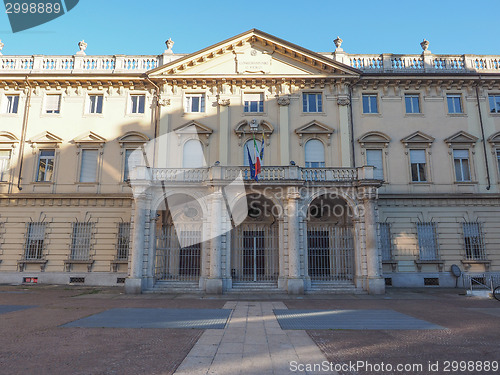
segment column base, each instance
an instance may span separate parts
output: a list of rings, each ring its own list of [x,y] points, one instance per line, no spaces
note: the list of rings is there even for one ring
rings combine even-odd
[[[384,278],[370,278],[366,281],[368,281],[368,290],[369,294],[385,294],[385,282]]]
[[[206,293],[209,294],[218,294],[218,295],[222,294],[223,290],[223,280],[221,279],[206,279],[205,288]]]
[[[125,293],[130,294],[141,294],[142,292],[142,279],[138,278],[127,278],[125,281]]]
[[[300,295],[304,294],[304,280],[302,279],[288,279],[287,282],[287,288],[288,294],[295,295]]]

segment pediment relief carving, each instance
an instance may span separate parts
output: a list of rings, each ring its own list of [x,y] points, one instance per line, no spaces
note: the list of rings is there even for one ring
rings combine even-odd
[[[436,139],[422,132],[418,131],[414,133],[402,139],[401,138],[401,142],[407,147],[411,145],[419,144],[421,145],[425,145],[429,148],[435,140]]]
[[[366,133],[357,140],[363,148],[366,144],[373,144],[382,145],[386,147],[387,147],[391,140],[391,138],[387,135],[381,132],[375,131],[370,132]]]
[[[179,143],[180,144],[182,139],[186,137],[192,137],[194,136],[198,138],[202,141],[208,146],[209,142],[209,138],[213,131],[212,129],[198,122],[193,120],[173,130],[178,137]]]
[[[314,120],[306,124],[295,130],[295,132],[299,137],[299,143],[302,147],[303,141],[303,137],[306,135],[311,135],[326,136],[328,145],[330,145],[331,141],[331,136],[334,131],[334,129],[318,121]]]
[[[262,120],[259,122],[254,119],[249,122],[248,120],[243,120],[238,123],[235,128],[235,132],[238,137],[238,143],[241,147],[242,142],[242,138],[247,134],[264,134],[267,147],[270,143],[269,139],[271,135],[274,131],[274,128],[268,121]]]
[[[444,142],[446,142],[451,148],[451,145],[460,143],[463,144],[467,144],[471,145],[476,143],[478,139],[478,137],[476,137],[464,131],[459,131],[459,132],[445,139]]]

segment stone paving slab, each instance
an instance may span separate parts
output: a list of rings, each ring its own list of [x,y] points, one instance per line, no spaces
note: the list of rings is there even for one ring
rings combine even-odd
[[[155,308],[151,309],[145,308],[116,308],[65,324],[61,327],[83,327],[128,328],[160,328],[203,329],[224,329],[231,312],[229,309],[175,309]]]
[[[282,330],[320,330],[335,329],[358,330],[417,330],[444,329],[444,327],[419,319],[391,310],[283,310],[275,309],[274,312]]]
[[[37,306],[23,305],[0,305],[0,314],[2,314],[12,312],[19,311],[27,309],[36,307]]]
[[[476,311],[497,317],[500,317],[500,308],[469,308],[468,310]]]

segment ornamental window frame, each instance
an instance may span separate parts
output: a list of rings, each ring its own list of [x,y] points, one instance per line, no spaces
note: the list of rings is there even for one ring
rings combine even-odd
[[[146,144],[151,139],[145,134],[140,132],[134,131],[130,131],[118,138],[118,140],[120,147],[121,162],[120,169],[120,183],[123,185],[128,185],[129,181],[126,177],[130,177],[130,172],[128,169],[127,155],[127,151],[131,151],[129,156],[136,150],[141,148],[144,154],[144,148]]]
[[[107,98],[107,97],[104,93],[100,92],[87,92],[86,97],[85,95],[84,112],[84,116],[91,116],[102,117],[104,114],[105,106],[104,104]],[[93,111],[92,108],[92,97],[102,98],[101,99],[101,112]],[[98,103],[95,104],[97,110]]]
[[[436,139],[422,132],[418,131],[406,137],[401,140],[405,148],[405,155],[407,156],[408,176],[408,180],[410,184],[429,184],[433,183],[433,179],[432,172],[433,171],[431,159],[432,152],[431,149],[433,141]],[[425,171],[426,181],[413,181],[411,153],[412,150],[423,150],[425,154],[425,158],[426,164]]]
[[[129,116],[137,117],[141,117],[145,116],[148,101],[148,97],[146,92],[144,91],[137,91],[131,92],[129,91],[127,95],[126,115]],[[132,97],[143,97],[144,99],[144,107],[143,112],[133,111],[134,105]],[[137,110],[141,109],[140,108],[140,102],[138,102],[137,105]]]
[[[33,183],[38,184],[54,184],[57,182],[60,147],[61,142],[62,144],[62,139],[51,132],[45,131],[33,137],[28,140],[32,148],[32,154],[36,156],[33,161],[33,172],[32,179]],[[53,169],[52,178],[49,180],[39,181],[39,167],[41,152],[47,150],[54,150],[53,163]]]
[[[496,163],[497,183],[500,184],[500,131],[493,134],[488,138],[488,142],[490,143],[491,148],[491,152]]]
[[[79,136],[73,140],[77,147],[76,183],[83,185],[96,185],[100,183],[102,170],[103,156],[103,149],[106,142],[106,139],[99,135],[91,131],[89,131]],[[84,156],[88,151],[94,151],[97,153],[95,163],[95,173],[93,181],[82,181],[83,165],[85,161]]]
[[[45,92],[43,96],[43,104],[41,108],[41,117],[61,117],[63,112],[64,92]],[[52,97],[59,97],[58,105],[58,109],[48,108],[49,104],[53,104],[50,102]]]
[[[242,90],[241,99],[243,110],[243,115],[264,115],[266,108],[265,106],[266,96],[264,91],[256,91]],[[244,100],[250,96],[254,96],[256,95],[260,95],[260,101],[252,100]],[[256,111],[252,111],[252,103],[256,103],[257,109]],[[249,104],[245,104],[247,101]]]
[[[390,170],[388,167],[388,163],[389,145],[391,141],[390,137],[384,133],[377,131],[370,131],[361,136],[357,141],[360,144],[361,152],[364,161],[364,165],[368,165],[368,150],[376,150],[382,152],[382,170],[384,183],[389,183],[390,177]]]
[[[488,96],[489,114],[492,116],[496,116],[500,115],[500,93],[489,93]],[[495,103],[496,105],[494,110],[492,112],[492,104]],[[492,103],[492,99],[493,97],[493,101]]]
[[[405,115],[413,116],[418,115],[423,115],[422,106],[422,102],[419,93],[415,93],[409,92],[404,94],[404,99]],[[417,111],[414,111],[414,100],[412,99],[416,99]],[[408,104],[410,104],[410,111],[408,111]],[[410,102],[408,103],[407,99],[410,99]]]
[[[4,131],[0,131],[0,151],[8,151],[9,153],[8,169],[5,173],[0,172],[0,184],[8,184],[13,183],[15,165],[14,167],[13,159],[17,154],[17,146],[20,140],[12,133]]]
[[[380,102],[378,93],[374,92],[367,92],[361,94],[361,111],[363,115],[379,115],[381,114],[380,107]],[[372,98],[375,98],[375,103],[376,109],[374,112],[372,108],[373,104]],[[371,100],[367,100],[367,111],[365,111],[365,98]]]
[[[20,107],[21,103],[22,93],[17,91],[13,92],[5,92],[5,91],[1,94],[0,99],[0,115],[3,116],[10,117],[14,117],[19,116],[20,112]],[[16,108],[16,112],[8,111],[9,106],[9,102],[8,97],[13,97],[17,98],[17,102],[15,108]]]
[[[453,92],[449,92],[451,93],[446,93],[446,105],[447,115],[450,116],[465,116],[466,114],[465,110],[463,94],[461,93]],[[460,111],[458,113],[456,110],[456,103],[455,101],[451,101],[453,104],[450,108],[450,99],[458,99],[458,103],[460,107]],[[450,111],[451,108],[454,111]]]
[[[302,113],[305,114],[321,114],[325,113],[324,106],[323,93],[319,91],[304,91],[306,92],[302,92]],[[310,101],[308,100],[309,96],[313,96],[314,95],[315,97],[315,104],[316,110],[311,110],[309,107]]]
[[[479,138],[472,135],[464,131],[460,131],[445,139],[444,142],[448,145],[450,158],[450,164],[452,168],[452,173],[454,184],[477,184],[477,178],[475,164],[475,145]],[[469,180],[457,179],[455,161],[457,153],[458,150],[467,150],[468,156]]]
[[[207,95],[206,91],[189,91],[184,93],[183,98],[182,104],[183,102],[183,110],[184,114],[207,114]],[[199,98],[198,106],[197,110],[193,110],[193,103],[192,98]]]

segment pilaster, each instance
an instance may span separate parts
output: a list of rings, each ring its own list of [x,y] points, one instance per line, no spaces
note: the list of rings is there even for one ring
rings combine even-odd
[[[351,137],[349,107],[351,104],[349,98],[345,95],[339,95],[337,102],[339,111],[339,130],[341,149],[341,167],[353,167],[352,161],[351,144]]]
[[[221,266],[222,256],[222,243],[221,239],[222,225],[222,209],[223,197],[219,186],[216,191],[212,194],[211,205],[211,217],[210,250],[210,273],[209,277],[206,281],[206,292],[210,294],[222,294],[222,270]]]
[[[280,165],[289,165],[290,159],[290,153],[289,146],[290,148],[289,134],[290,130],[289,117],[289,112],[290,98],[287,96],[283,96],[278,98],[279,111],[279,126],[280,154]]]
[[[228,165],[229,161],[229,142],[230,120],[230,112],[229,108],[230,104],[230,99],[224,99],[218,98],[219,110],[219,160],[222,165]]]
[[[288,239],[288,255],[289,273],[287,283],[287,289],[289,294],[304,294],[304,281],[300,275],[300,252],[301,248],[300,244],[299,227],[299,217],[298,202],[300,198],[300,194],[297,187],[288,187],[287,199]]]

